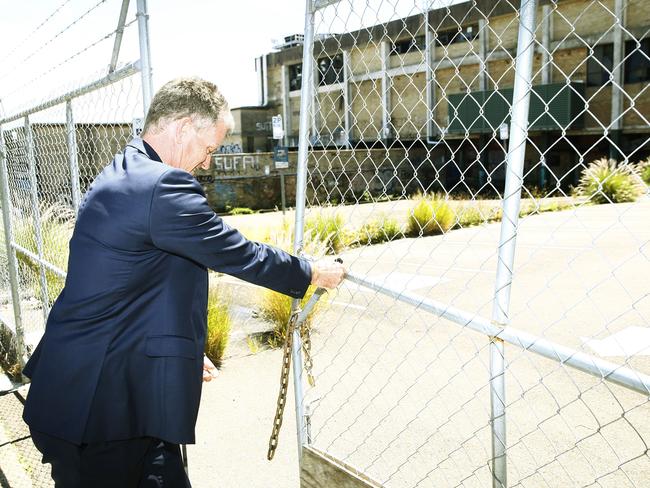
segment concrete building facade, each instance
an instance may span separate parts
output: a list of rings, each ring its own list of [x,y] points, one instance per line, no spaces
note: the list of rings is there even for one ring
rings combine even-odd
[[[499,190],[504,176],[504,156],[507,146],[501,126],[509,123],[518,30],[517,2],[481,0],[459,4],[341,34],[319,33],[314,49],[316,90],[310,132],[311,144],[318,149],[363,148],[407,149],[409,161],[414,169],[422,168],[437,181],[423,182],[422,189],[442,188],[460,191]],[[565,190],[577,182],[582,165],[606,154],[619,160],[643,158],[648,154],[650,91],[644,89],[650,79],[650,8],[646,0],[540,0],[537,14],[530,124],[525,173],[527,185]],[[284,144],[294,149],[297,145],[302,75],[302,46],[292,45],[257,60],[262,80],[260,96],[270,114],[282,113],[286,132]]]

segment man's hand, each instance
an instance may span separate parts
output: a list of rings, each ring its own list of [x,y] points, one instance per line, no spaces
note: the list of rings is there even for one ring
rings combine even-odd
[[[217,370],[215,366],[207,356],[204,356],[203,373],[203,381],[208,382],[217,377],[216,376]]]
[[[311,263],[312,275],[311,284],[330,289],[339,286],[343,280],[347,271],[345,267],[339,262],[328,260],[320,260],[315,262]]]

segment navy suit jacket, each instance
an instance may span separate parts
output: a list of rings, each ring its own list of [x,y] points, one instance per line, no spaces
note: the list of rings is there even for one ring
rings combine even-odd
[[[272,247],[250,241],[222,221],[209,207],[202,188],[191,174],[158,161],[156,155],[137,137],[100,173],[83,198],[71,241],[67,277],[64,288],[52,307],[42,339],[23,371],[32,380],[23,415],[30,428],[79,444],[150,436],[176,443],[194,443],[194,429],[200,401],[208,287],[207,267],[297,298],[303,297],[311,279],[310,263]]]

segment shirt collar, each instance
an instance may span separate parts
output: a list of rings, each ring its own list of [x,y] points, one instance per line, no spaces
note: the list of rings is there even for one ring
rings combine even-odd
[[[154,161],[163,162],[162,160],[155,150],[147,143],[139,137],[134,137],[127,145],[136,149],[140,152],[147,155],[148,158]]]
[[[144,148],[150,159],[154,160],[155,161],[162,162],[162,160],[158,154],[152,147],[151,145],[146,142],[146,141],[142,140]]]

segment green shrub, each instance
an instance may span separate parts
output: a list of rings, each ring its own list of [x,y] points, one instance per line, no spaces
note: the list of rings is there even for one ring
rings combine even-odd
[[[407,233],[412,236],[425,235],[433,235],[448,232],[454,225],[456,220],[454,212],[446,200],[438,197],[431,197],[421,196],[416,201],[415,206],[408,212],[407,227]]]
[[[74,214],[73,210],[62,205],[53,205],[41,211],[41,233],[43,254],[46,261],[65,271],[67,267],[69,250],[69,243],[74,227]],[[38,254],[34,224],[31,216],[24,216],[16,219],[13,231],[15,241],[33,253]],[[19,265],[30,270],[28,284],[33,295],[40,299],[41,295],[40,266],[22,253],[17,252]],[[45,272],[49,304],[53,303],[64,287],[64,279],[46,268]]]
[[[221,367],[223,360],[223,356],[228,343],[232,322],[230,314],[230,301],[229,297],[224,296],[219,288],[215,287],[210,289],[208,297],[207,318],[207,331],[205,345],[205,355],[212,361],[217,368]]]
[[[644,193],[645,189],[641,183],[641,179],[635,167],[628,164],[618,164],[615,160],[602,158],[593,162],[583,171],[576,191],[577,195],[585,197],[598,204],[605,203],[612,203],[633,202]]]
[[[641,178],[646,185],[650,186],[650,157],[645,160],[638,163],[637,167]]]
[[[354,241],[355,244],[363,245],[367,245],[390,241],[403,237],[403,231],[401,225],[394,219],[383,216],[382,218],[368,222],[361,227],[356,234]]]
[[[230,215],[243,215],[252,214],[256,213],[252,209],[245,207],[236,207],[229,210]]]
[[[305,223],[305,235],[310,235],[310,239],[322,242],[326,245],[328,254],[336,254],[340,252],[345,248],[346,240],[346,235],[343,229],[343,219],[341,215],[330,209],[321,209],[316,211],[315,215],[307,219]]]

